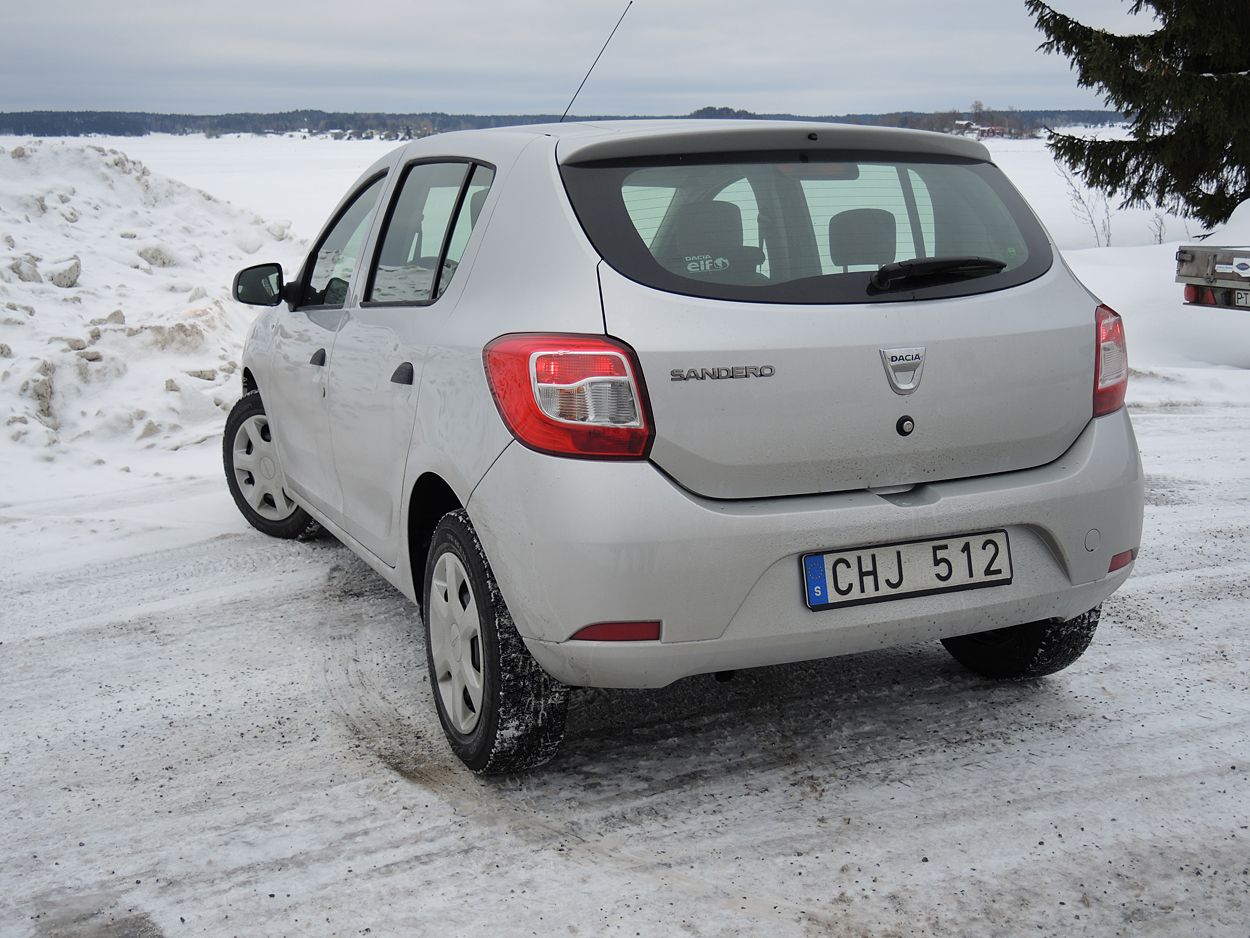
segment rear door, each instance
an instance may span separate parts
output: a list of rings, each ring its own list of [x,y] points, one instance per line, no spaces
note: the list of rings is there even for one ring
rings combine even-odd
[[[478,163],[440,161],[415,163],[405,168],[379,236],[360,305],[348,310],[336,339],[330,377],[330,436],[343,504],[343,527],[381,560],[393,566],[398,560],[403,477],[414,427],[419,386],[429,343],[450,312],[449,304],[438,302],[454,277],[494,174],[491,167]]]
[[[1052,267],[1049,245],[1036,220],[992,166],[876,156],[819,161],[706,161],[701,165],[612,166],[613,182],[636,243],[614,242],[592,223],[587,229],[605,257],[601,281],[607,331],[636,348],[646,377],[657,428],[651,459],[684,486],[710,497],[761,497],[896,486],[1013,470],[1054,460],[1071,445],[1092,414],[1094,302],[1060,265]],[[923,276],[878,290],[869,279],[884,264],[960,256],[1000,261],[1002,272]],[[570,186],[576,204],[584,189]]]

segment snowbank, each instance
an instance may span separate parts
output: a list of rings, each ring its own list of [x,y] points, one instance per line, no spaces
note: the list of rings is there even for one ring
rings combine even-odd
[[[226,409],[240,396],[239,351],[253,312],[229,299],[232,274],[251,260],[276,260],[295,268],[307,244],[291,239],[286,222],[270,222],[159,174],[116,150],[97,146],[32,141],[0,150],[0,422],[0,465],[7,470],[31,461],[122,468],[144,451],[174,451],[219,434]]]
[[[1225,225],[1215,230],[1211,236],[1201,243],[1205,245],[1236,246],[1250,246],[1250,200],[1239,205]]]

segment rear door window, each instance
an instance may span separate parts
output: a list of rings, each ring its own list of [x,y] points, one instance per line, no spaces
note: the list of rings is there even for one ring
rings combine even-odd
[[[1050,268],[1051,254],[1044,232],[1019,195],[993,164],[921,155],[827,154],[735,154],[608,161],[561,167],[566,186],[585,231],[607,262],[630,278],[668,291],[708,297],[775,302],[861,302],[970,294],[1000,289],[1032,279]],[[887,290],[874,290],[869,279],[880,267],[913,259],[976,257],[1004,263],[1001,272],[969,271],[915,277]]]
[[[440,296],[453,278],[493,178],[493,170],[486,166],[469,162],[416,163],[407,169],[389,213],[371,273],[365,301],[371,304],[425,304]]]
[[[477,163],[466,181],[465,194],[454,226],[451,231],[441,273],[436,286],[435,298],[442,295],[457,270],[471,234],[477,223],[494,176],[493,168]]]

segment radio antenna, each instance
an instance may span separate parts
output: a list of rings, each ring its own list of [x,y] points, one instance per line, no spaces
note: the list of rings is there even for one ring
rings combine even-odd
[[[632,4],[634,0],[630,0],[618,21],[614,27],[604,45],[592,64],[558,122],[563,122],[568,113],[594,68],[616,32]]]

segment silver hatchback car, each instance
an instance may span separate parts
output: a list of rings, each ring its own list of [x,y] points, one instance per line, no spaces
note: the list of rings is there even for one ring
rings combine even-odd
[[[244,395],[229,417],[223,446],[227,482],[243,515],[262,532],[288,538],[321,524],[421,607],[435,707],[453,750],[473,771],[505,773],[549,760],[563,738],[568,686],[659,687],[685,677],[940,639],[961,664],[992,678],[1040,677],[1072,664],[1091,642],[1102,602],[1129,576],[1142,533],[1143,471],[1124,400],[1128,367],[1122,321],[1075,279],[1036,217],[978,142],[926,132],[791,122],[658,121],[534,126],[438,135],[404,145],[371,167],[341,202],[294,280],[270,263],[239,272],[233,290],[239,301],[270,307],[255,320],[244,350]]]

